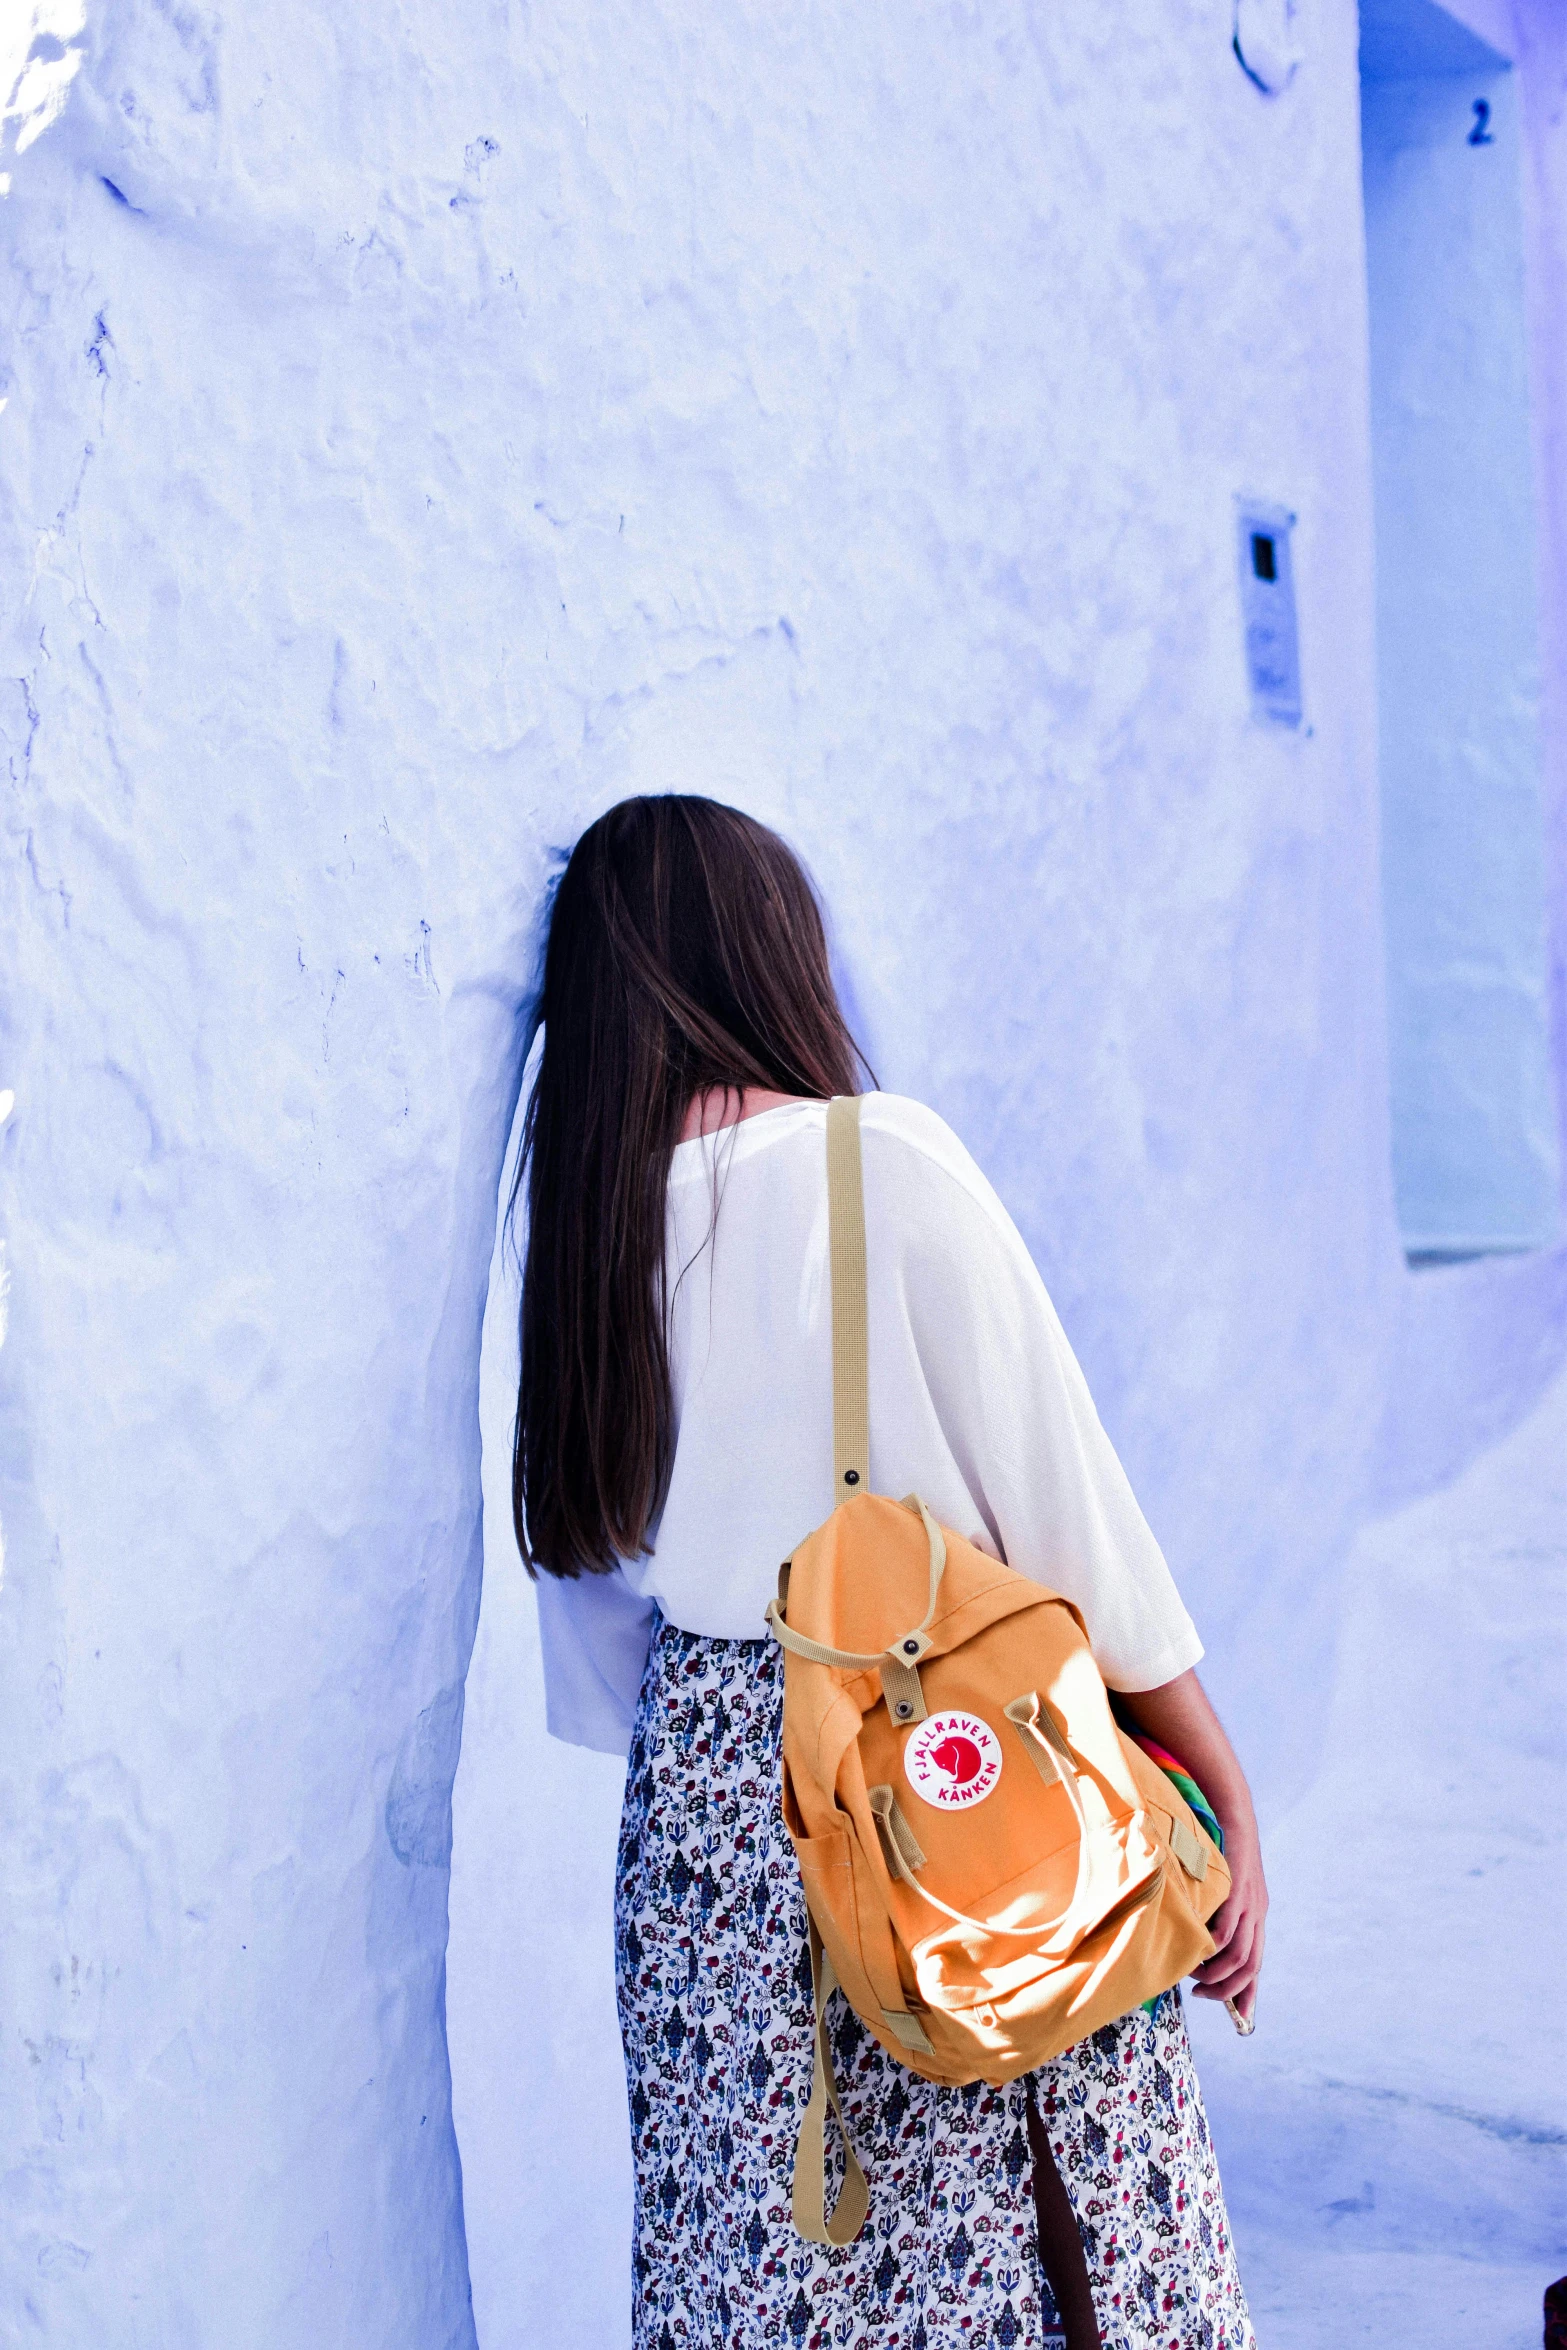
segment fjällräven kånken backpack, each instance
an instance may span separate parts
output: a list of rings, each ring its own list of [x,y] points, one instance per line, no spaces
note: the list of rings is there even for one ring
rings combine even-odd
[[[880,2044],[909,2068],[940,2084],[1006,2083],[1175,1984],[1214,1950],[1205,1925],[1229,1893],[1228,1868],[1167,1776],[1117,1727],[1077,1609],[936,1523],[917,1497],[898,1502],[868,1490],[868,1329],[859,1100],[836,1098],[827,1117],[836,1508],[786,1561],[767,1621],[784,1648],[783,1805],[810,1909],[817,2071],[797,2150],[793,2217],[801,2235],[843,2244],[859,2233],[869,2194],[847,2137],[845,2182],[833,2215],[825,2214],[825,2108],[839,2108],[823,2011],[834,1981]]]

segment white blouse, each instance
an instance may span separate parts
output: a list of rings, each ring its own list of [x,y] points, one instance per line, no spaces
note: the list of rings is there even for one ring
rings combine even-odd
[[[927,1107],[887,1094],[865,1097],[862,1119],[869,1294],[870,1488],[897,1496],[917,1490],[940,1521],[1077,1605],[1107,1684],[1126,1691],[1160,1686],[1196,1663],[1203,1648],[1106,1435],[1040,1277],[1000,1200],[952,1131]],[[670,1489],[648,1553],[607,1575],[537,1579],[549,1728],[557,1738],[609,1752],[626,1752],[655,1611],[686,1632],[724,1638],[761,1638],[780,1563],[834,1505],[825,1104],[790,1104],[675,1148],[668,1195],[671,1366],[677,1438]]]

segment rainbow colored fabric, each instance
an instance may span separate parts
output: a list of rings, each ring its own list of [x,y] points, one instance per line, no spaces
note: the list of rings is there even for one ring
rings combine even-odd
[[[1132,1738],[1173,1783],[1222,1854],[1224,1847],[1223,1830],[1199,1785],[1180,1761],[1149,1736],[1123,1719],[1122,1725],[1126,1735]],[[1157,1999],[1142,2002],[1145,2011],[1152,2014],[1158,2003]]]
[[[1224,1849],[1223,1831],[1202,1790],[1183,1763],[1141,1730],[1129,1729],[1127,1733],[1171,1780],[1221,1853]]]

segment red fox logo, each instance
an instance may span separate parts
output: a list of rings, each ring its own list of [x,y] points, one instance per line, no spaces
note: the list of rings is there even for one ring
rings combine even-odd
[[[930,1760],[958,1786],[965,1785],[977,1777],[982,1767],[982,1758],[978,1746],[969,1738],[954,1734],[948,1736],[930,1751]]]
[[[935,1808],[950,1811],[966,1809],[990,1796],[999,1780],[1003,1759],[1001,1747],[992,1729],[981,1717],[966,1710],[933,1713],[915,1728],[904,1751],[904,1774],[916,1794]]]

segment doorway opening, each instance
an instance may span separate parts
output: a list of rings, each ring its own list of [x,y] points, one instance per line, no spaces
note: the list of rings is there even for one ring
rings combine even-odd
[[[1544,832],[1539,731],[1535,500],[1527,359],[1520,131],[1511,64],[1433,0],[1361,0],[1360,60],[1376,544],[1379,722],[1395,1191],[1406,1253],[1415,1265],[1548,1246],[1559,1228],[1560,1166],[1548,1039]]]

